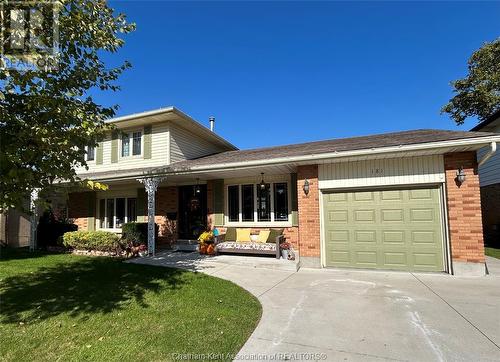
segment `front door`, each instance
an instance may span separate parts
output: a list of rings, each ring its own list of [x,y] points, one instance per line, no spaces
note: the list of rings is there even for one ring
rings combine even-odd
[[[187,186],[179,186],[179,218],[178,229],[179,239],[192,240],[196,240],[199,236],[207,227],[207,192],[206,185],[191,185]]]

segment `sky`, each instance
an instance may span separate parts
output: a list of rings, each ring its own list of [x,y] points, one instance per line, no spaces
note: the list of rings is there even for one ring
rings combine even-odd
[[[216,117],[215,131],[242,149],[423,128],[469,130],[478,120],[472,119],[459,127],[446,115],[440,115],[440,108],[453,96],[450,81],[466,76],[469,56],[484,43],[500,37],[500,2],[258,2],[181,2],[159,1],[113,1],[109,3],[116,11],[126,13],[129,20],[136,23],[138,30],[125,36],[125,45],[118,53],[104,56],[110,66],[129,59],[133,66],[119,78],[120,91],[96,95],[96,100],[106,105],[119,104],[118,116],[171,106],[175,106],[208,127],[208,116]]]

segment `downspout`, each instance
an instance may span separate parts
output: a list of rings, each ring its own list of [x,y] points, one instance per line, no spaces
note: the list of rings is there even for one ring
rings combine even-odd
[[[478,163],[478,167],[479,167],[485,163],[496,151],[497,149],[497,145],[495,141],[492,141],[490,145],[490,149],[483,157]]]

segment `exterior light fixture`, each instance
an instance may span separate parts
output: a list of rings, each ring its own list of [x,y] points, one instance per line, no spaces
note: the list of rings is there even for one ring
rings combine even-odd
[[[201,191],[199,185],[199,178],[195,179],[197,180],[197,183],[195,187],[195,194],[200,194]]]
[[[266,185],[263,178],[264,173],[261,173],[261,179],[262,177],[260,185],[261,190],[264,190],[266,187]]]
[[[462,166],[457,170],[456,175],[456,181],[460,184],[464,183],[466,179],[466,175],[464,169],[463,171],[463,166]]]
[[[303,190],[306,196],[307,194],[308,196],[310,189],[310,184],[308,180],[309,179],[305,179],[303,186]]]

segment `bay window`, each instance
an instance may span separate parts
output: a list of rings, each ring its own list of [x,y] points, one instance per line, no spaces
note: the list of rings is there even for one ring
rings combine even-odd
[[[263,188],[261,184],[253,184],[227,185],[226,218],[227,223],[257,224],[289,222],[289,203],[288,182],[277,182],[275,183],[266,183]]]
[[[239,221],[239,186],[229,186],[228,189],[228,215],[229,221],[234,222]]]
[[[100,228],[109,229],[120,229],[124,223],[137,221],[136,198],[117,197],[115,198],[99,199],[99,218]]]

